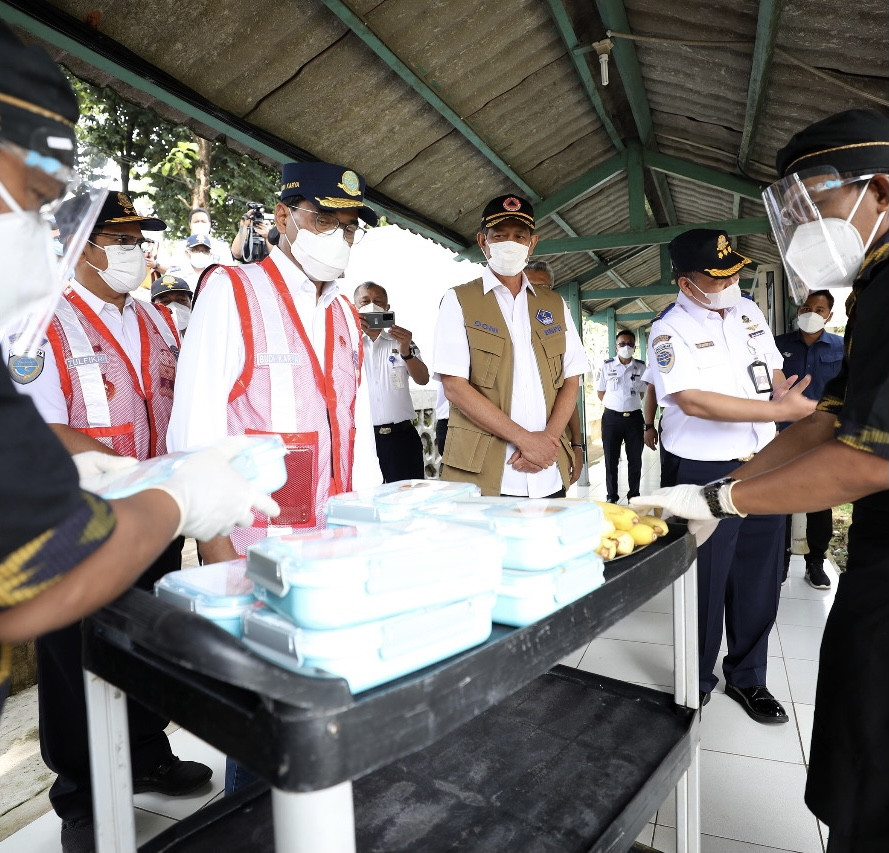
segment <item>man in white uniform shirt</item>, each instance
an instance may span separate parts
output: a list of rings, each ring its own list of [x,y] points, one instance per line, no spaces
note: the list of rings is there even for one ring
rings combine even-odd
[[[622,330],[616,335],[617,357],[607,359],[600,370],[597,389],[598,397],[604,404],[601,428],[606,471],[606,500],[613,503],[618,501],[618,473],[621,445],[625,445],[628,467],[628,499],[639,495],[643,441],[643,425],[642,402],[647,385],[642,379],[646,363],[632,357],[635,346],[635,334],[628,330]]]
[[[263,261],[238,267],[219,267],[209,276],[195,300],[178,367],[179,394],[175,398],[167,437],[171,452],[207,444],[229,434],[279,433],[287,446],[288,481],[277,494],[283,502],[281,515],[272,523],[258,516],[252,529],[199,544],[203,559],[211,563],[234,558],[259,538],[276,533],[323,528],[325,506],[329,495],[382,482],[372,432],[366,383],[360,381],[360,330],[354,306],[341,296],[335,282],[347,265],[351,247],[365,232],[358,218],[375,225],[377,215],[363,204],[364,180],[353,171],[328,163],[290,163],[283,166],[281,199],[274,210],[281,241]]]
[[[663,446],[679,458],[677,482],[703,485],[720,479],[757,453],[776,435],[775,421],[795,421],[811,412],[816,404],[800,394],[807,381],[792,389],[782,373],[783,359],[762,313],[753,301],[740,296],[739,271],[751,261],[734,251],[725,232],[694,228],[671,241],[669,250],[679,289],[676,302],[654,321],[649,344],[649,377],[663,411]],[[725,620],[728,652],[722,663],[727,695],[739,702],[750,717],[760,723],[787,723],[788,715],[766,687],[768,637],[778,609],[783,545],[783,515],[751,515],[722,519],[711,536],[697,550],[700,702],[705,705],[718,680],[713,671],[719,654]]]
[[[451,405],[443,463],[442,479],[477,483],[485,495],[527,496],[532,498],[564,496],[575,463],[567,426],[577,403],[579,377],[587,370],[587,359],[565,301],[553,291],[531,285],[523,270],[538,240],[532,206],[528,201],[512,195],[495,198],[485,207],[477,240],[488,262],[481,279],[450,289],[442,299],[436,330],[433,362],[436,379],[442,382]]]
[[[367,316],[361,316],[365,376],[368,388],[376,448],[384,482],[424,478],[423,446],[418,432],[413,423],[414,409],[409,387],[408,377],[421,386],[429,382],[429,373],[409,330],[394,324],[387,329],[369,327]],[[381,285],[368,281],[356,288],[353,301],[360,315],[390,311],[387,292]]]

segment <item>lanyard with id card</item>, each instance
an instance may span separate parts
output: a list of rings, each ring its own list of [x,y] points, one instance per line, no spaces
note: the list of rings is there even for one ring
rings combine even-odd
[[[771,394],[773,390],[770,371],[767,364],[761,360],[757,359],[748,366],[748,372],[753,382],[757,394]]]

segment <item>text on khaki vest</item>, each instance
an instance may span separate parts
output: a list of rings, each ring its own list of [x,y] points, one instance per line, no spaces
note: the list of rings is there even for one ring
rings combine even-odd
[[[273,260],[266,258],[262,262],[226,269],[230,282],[216,278],[211,286],[232,286],[242,329],[245,349],[245,366],[230,392],[228,410],[228,434],[271,433],[281,434],[288,447],[288,482],[275,498],[295,508],[270,522],[265,516],[257,516],[251,530],[236,530],[231,539],[239,551],[273,531],[280,533],[283,528],[305,531],[324,527],[324,507],[330,495],[350,490],[355,432],[354,415],[360,368],[358,325],[350,306],[339,296],[325,310],[326,342],[323,364],[318,359],[306,335],[292,299]]]
[[[508,415],[511,408],[513,381],[513,343],[493,290],[485,294],[482,279],[453,288],[462,310],[470,354],[470,385]],[[503,473],[506,441],[483,430],[452,404],[450,412],[442,475],[444,479],[476,483],[485,495],[499,495]],[[547,418],[551,414],[558,391],[564,383],[564,358],[566,350],[565,319],[562,298],[557,294],[542,287],[535,292],[528,288],[527,295],[532,347],[543,391]],[[572,457],[567,431],[562,438],[558,464],[563,484],[567,485]],[[539,316],[552,318],[550,323],[541,322]]]

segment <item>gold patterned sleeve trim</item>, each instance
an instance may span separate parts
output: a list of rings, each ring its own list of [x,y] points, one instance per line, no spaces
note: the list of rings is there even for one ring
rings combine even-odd
[[[114,528],[116,520],[110,505],[95,495],[81,491],[82,500],[79,509],[59,524],[22,545],[0,561],[0,608],[7,608],[31,599],[56,582],[65,574],[97,550],[109,537]]]

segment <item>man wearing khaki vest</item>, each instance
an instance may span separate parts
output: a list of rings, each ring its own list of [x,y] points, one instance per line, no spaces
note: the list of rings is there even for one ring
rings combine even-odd
[[[451,406],[442,472],[442,479],[477,483],[483,494],[531,497],[563,497],[570,480],[575,459],[567,426],[577,402],[579,378],[588,367],[583,347],[564,300],[553,291],[531,285],[523,270],[537,242],[533,209],[527,200],[512,195],[495,198],[485,207],[477,240],[488,263],[481,278],[447,291],[442,301],[435,334],[433,365],[436,379],[441,381]]]

